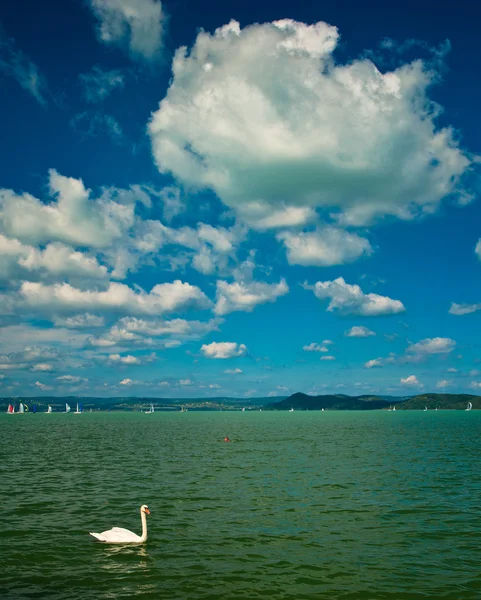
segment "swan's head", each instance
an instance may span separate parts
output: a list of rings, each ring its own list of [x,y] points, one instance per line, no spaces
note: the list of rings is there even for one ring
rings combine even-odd
[[[151,513],[147,505],[142,505],[141,508],[141,513],[146,513],[144,514],[150,515]]]

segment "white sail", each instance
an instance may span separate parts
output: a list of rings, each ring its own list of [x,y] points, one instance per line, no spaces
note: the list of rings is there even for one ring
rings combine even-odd
[[[17,412],[21,413],[24,413],[24,407],[23,403],[20,403],[19,406],[19,411]]]
[[[66,403],[65,408],[65,413],[69,413],[71,411],[71,407]]]
[[[46,412],[48,413],[52,413],[52,406],[50,405],[48,405],[48,410]]]
[[[394,406],[392,410],[395,411],[396,411],[396,407]]]
[[[467,405],[466,411],[468,411],[472,409],[472,403],[470,402],[468,402],[468,407]]]

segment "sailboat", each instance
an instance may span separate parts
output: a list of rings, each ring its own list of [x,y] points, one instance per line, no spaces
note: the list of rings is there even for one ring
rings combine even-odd
[[[396,411],[396,407],[394,405],[392,410],[395,411]]]
[[[36,413],[37,412],[37,408],[36,405],[33,405],[32,409],[32,413]]]
[[[242,412],[245,412],[245,407],[243,407],[242,410]]]
[[[294,408],[291,407],[289,410],[289,412],[294,412]]]
[[[19,410],[17,411],[21,414],[23,414],[25,411],[24,404],[22,403],[19,404]]]
[[[425,406],[424,411],[427,411],[428,410],[427,406]]]
[[[77,403],[76,410],[74,413],[75,414],[81,414],[82,412],[82,404]]]
[[[151,402],[149,410],[145,411],[146,414],[149,414],[154,413],[154,407],[152,403]]]
[[[181,411],[179,412],[183,412],[181,413],[186,412],[187,412],[185,408],[183,407],[185,406],[181,406]]]
[[[48,405],[48,408],[46,412],[48,415],[48,413],[52,413],[52,406],[50,405]]]
[[[71,407],[66,403],[65,408],[65,413],[69,413],[71,411]]]
[[[8,405],[7,414],[15,414],[15,407],[11,404]]]
[[[470,402],[468,402],[468,405],[466,409],[464,410],[468,411],[472,409],[472,403]]]

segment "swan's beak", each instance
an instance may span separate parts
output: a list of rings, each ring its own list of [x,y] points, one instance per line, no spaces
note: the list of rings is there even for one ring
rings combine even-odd
[[[151,511],[147,508],[146,507],[145,512],[148,516],[149,515],[151,514]]]

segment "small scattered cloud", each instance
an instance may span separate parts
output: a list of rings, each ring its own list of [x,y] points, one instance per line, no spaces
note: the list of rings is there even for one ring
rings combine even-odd
[[[247,349],[245,345],[232,342],[211,342],[213,343],[201,345],[201,351],[206,358],[217,359],[225,359],[243,356],[247,353]]]
[[[36,372],[47,372],[52,371],[54,367],[51,364],[47,363],[38,363],[34,365],[33,365],[31,369],[31,371]]]
[[[142,361],[138,358],[130,355],[121,356],[120,354],[111,354],[108,358],[110,362],[125,365],[140,365]]]
[[[402,385],[409,386],[420,386],[422,385],[419,381],[415,375],[410,375],[405,378],[401,378],[400,382]]]
[[[352,328],[344,332],[344,337],[353,337],[364,338],[374,336],[376,335],[376,333],[364,326],[353,326]]]
[[[49,386],[39,381],[36,381],[34,385],[43,391],[48,391],[53,389],[52,386]]]
[[[448,312],[454,315],[464,315],[473,313],[481,310],[481,303],[473,304],[459,304],[453,302]]]
[[[445,379],[437,381],[436,386],[436,388],[440,389],[444,389],[451,386],[453,382],[450,380]]]
[[[90,0],[91,8],[98,20],[98,39],[105,44],[113,44],[126,48],[131,58],[138,60],[153,61],[160,57],[164,42],[165,14],[160,0]]]
[[[70,121],[70,126],[83,137],[95,137],[100,135],[107,134],[113,140],[119,142],[124,136],[122,128],[116,119],[111,115],[96,111],[84,111],[73,116]]]
[[[440,354],[449,353],[453,351],[456,345],[455,341],[449,338],[444,338],[438,337],[436,338],[427,338],[413,344],[409,345],[406,351],[408,353],[423,356],[433,354]]]
[[[277,234],[277,240],[282,241],[287,251],[287,259],[289,264],[307,266],[333,266],[353,262],[363,256],[369,256],[373,251],[368,240],[338,228],[329,227],[312,232],[296,232],[284,231]]]
[[[0,72],[15,79],[23,89],[32,95],[42,106],[46,106],[49,93],[47,82],[45,78],[38,68],[21,50],[16,47],[14,40],[7,37],[0,25]]]
[[[115,70],[105,71],[97,65],[88,73],[80,74],[79,79],[82,86],[85,98],[87,102],[94,103],[103,100],[108,96],[116,89],[122,88],[125,84],[125,77],[121,70]]]
[[[67,384],[74,384],[82,382],[86,382],[89,380],[88,379],[77,376],[69,375],[64,375],[62,376],[56,377],[56,381],[59,381],[60,383]]]
[[[288,293],[289,289],[284,278],[278,283],[271,284],[263,282],[237,282],[229,283],[222,281],[217,281],[217,301],[214,312],[218,315],[225,315],[229,313],[237,311],[250,312],[258,305],[276,301],[278,297],[282,296]]]
[[[119,382],[119,385],[128,386],[132,385],[134,383],[132,379],[128,378],[125,378]]]
[[[382,367],[383,365],[382,359],[378,358],[377,359],[373,359],[366,362],[364,366],[365,366],[365,368],[369,369],[377,367]]]
[[[224,374],[228,374],[233,375],[242,374],[243,372],[240,368],[236,368],[234,369],[226,369],[224,372]]]
[[[313,342],[308,345],[303,346],[303,350],[307,352],[329,352],[329,349],[326,344],[321,345],[317,343]]]
[[[335,311],[342,315],[377,316],[394,314],[406,311],[404,305],[398,300],[394,300],[388,297],[372,293],[366,294],[362,292],[360,286],[347,284],[343,278],[340,277],[332,281],[317,282],[312,286],[306,284],[302,287],[313,291],[316,297],[321,300],[328,299],[330,300],[327,311],[331,312]]]
[[[320,360],[327,361],[331,361],[336,360],[336,357],[332,355],[325,355],[320,357]]]

